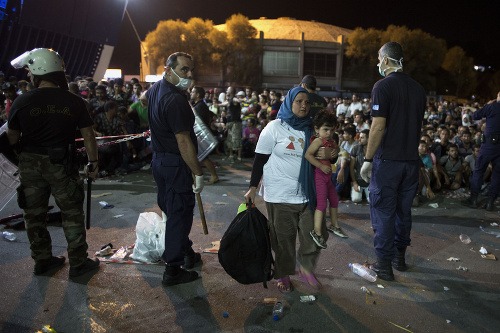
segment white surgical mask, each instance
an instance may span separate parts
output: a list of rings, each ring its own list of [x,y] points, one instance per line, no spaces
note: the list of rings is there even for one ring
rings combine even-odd
[[[381,61],[377,64],[379,74],[383,77],[385,77],[386,76],[385,71],[391,68],[394,68],[396,72],[397,71],[401,69],[402,69],[402,62],[403,58],[402,58],[399,60],[394,59],[386,56],[384,56]],[[382,62],[383,62],[385,57],[399,64],[399,66],[390,66],[385,69],[382,70],[381,68]]]
[[[178,76],[176,72],[172,69],[172,72],[177,76],[179,80],[178,84],[176,84],[176,88],[177,87],[182,90],[187,90],[190,86],[192,82],[192,79],[186,78],[182,78]]]

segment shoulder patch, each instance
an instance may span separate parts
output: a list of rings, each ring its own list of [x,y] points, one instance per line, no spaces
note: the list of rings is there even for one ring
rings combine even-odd
[[[379,105],[377,104],[378,105],[373,105],[372,108],[374,110],[379,110]]]

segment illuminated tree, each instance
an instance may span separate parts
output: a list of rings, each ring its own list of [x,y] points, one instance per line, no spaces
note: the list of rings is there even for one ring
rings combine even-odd
[[[462,48],[455,46],[448,50],[442,64],[443,69],[447,71],[450,75],[453,86],[455,89],[455,95],[458,97],[465,97],[474,93],[477,83],[476,74],[473,69],[473,59],[467,56]]]
[[[261,50],[256,39],[257,31],[250,23],[247,17],[240,14],[233,14],[226,22],[227,44],[226,51],[224,55],[225,58],[221,65],[227,67],[227,73],[228,77],[223,76],[223,81],[227,79],[232,82],[242,85],[255,85],[260,79],[260,68],[259,61]],[[226,72],[224,67],[222,73]]]
[[[200,70],[214,65],[211,57],[212,51],[212,47],[208,37],[212,30],[214,30],[212,21],[208,20],[205,21],[199,18],[191,18],[187,23],[177,20],[160,21],[156,29],[147,35],[145,41],[149,53],[149,57],[157,69],[157,72],[161,72],[169,55],[175,52],[180,51],[186,52],[192,55],[195,59],[195,67]]]
[[[414,30],[410,30],[406,27],[400,27],[391,25],[384,31],[378,30],[371,28],[366,30],[359,28],[355,29],[353,33],[348,36],[348,44],[345,55],[350,59],[351,66],[361,64],[361,70],[356,70],[348,67],[345,72],[346,74],[353,73],[355,77],[362,78],[371,77],[373,84],[378,77],[376,66],[378,62],[378,51],[382,45],[390,41],[395,41],[402,45],[404,52],[403,66],[405,71],[419,82],[428,90],[436,90],[436,84],[435,76],[441,65],[446,51],[446,44],[444,40],[436,38],[418,29]]]
[[[156,29],[148,34],[145,41],[149,54],[149,58],[157,69],[158,73],[162,71],[167,57],[173,52],[182,51],[192,54],[195,59],[195,65],[197,72],[203,72],[216,66],[220,68],[223,82],[227,80],[242,85],[253,85],[259,81],[261,72],[259,62],[261,51],[255,38],[258,31],[250,23],[247,17],[240,14],[234,14],[226,22],[226,31],[220,31],[214,28],[212,21],[198,18],[192,18],[186,23],[179,20],[172,20],[162,21],[158,24]]]

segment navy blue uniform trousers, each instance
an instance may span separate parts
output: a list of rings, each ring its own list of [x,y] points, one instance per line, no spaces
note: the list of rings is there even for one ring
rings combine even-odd
[[[152,163],[153,175],[158,188],[157,202],[162,211],[166,214],[167,218],[165,236],[165,250],[162,256],[163,259],[168,265],[177,266],[184,264],[184,256],[189,248],[193,245],[189,237],[193,222],[193,211],[195,204],[195,195],[192,189],[193,181],[191,171],[180,155],[165,153],[154,153]]]
[[[488,197],[495,199],[497,198],[500,190],[500,144],[483,143],[481,146],[478,158],[475,164],[475,168],[473,172],[471,184],[471,194],[479,194],[483,181],[484,174],[490,162],[492,163],[493,167],[490,186],[488,193]]]
[[[411,211],[412,203],[418,189],[419,161],[402,161],[374,159],[372,167],[372,176],[369,187],[370,193],[370,211],[372,226],[374,233],[374,247],[378,260],[392,260],[395,254],[395,247],[406,247],[411,243],[410,234],[412,223]]]

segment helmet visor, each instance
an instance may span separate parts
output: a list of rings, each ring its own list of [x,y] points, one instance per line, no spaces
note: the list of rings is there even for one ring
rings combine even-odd
[[[26,52],[17,57],[13,60],[12,59],[11,64],[14,68],[19,69],[20,69],[28,65],[30,51],[26,51]]]

